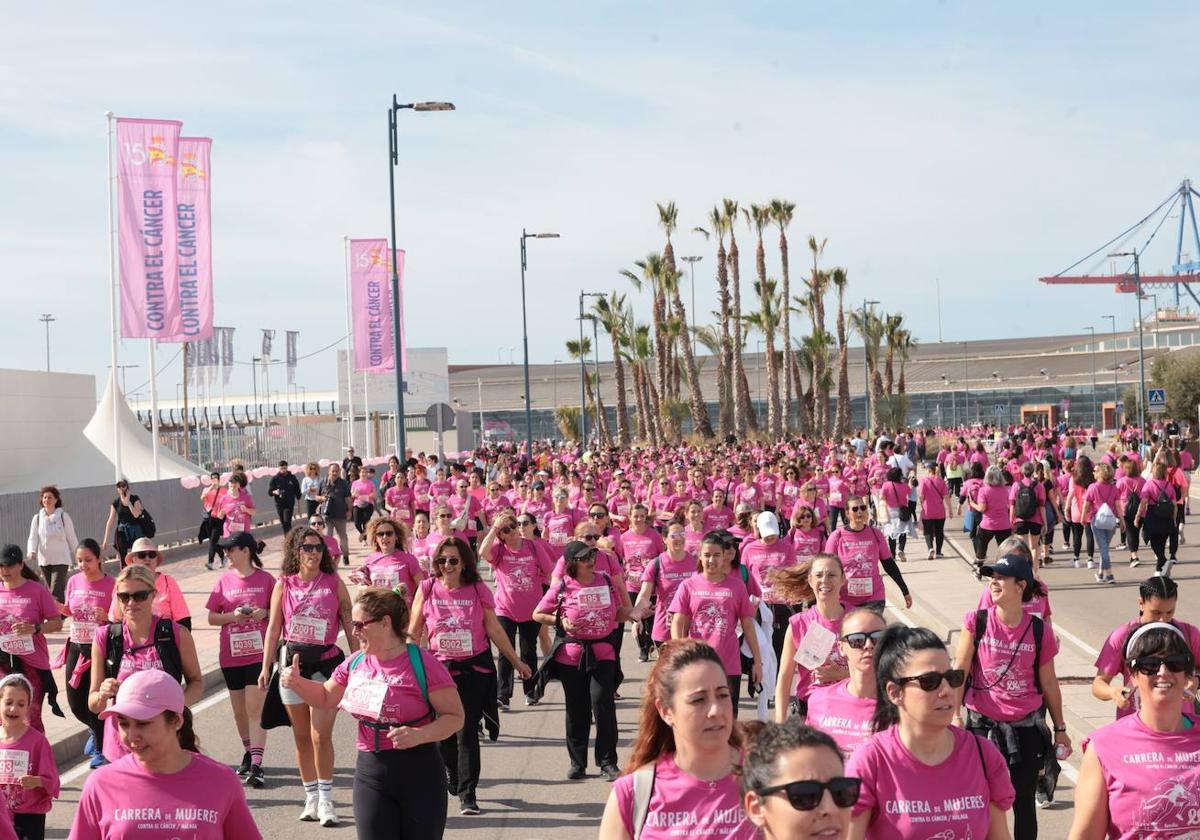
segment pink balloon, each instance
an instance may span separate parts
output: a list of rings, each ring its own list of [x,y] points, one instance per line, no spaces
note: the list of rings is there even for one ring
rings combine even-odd
[[[220,477],[220,484],[227,484],[232,474],[231,472],[223,472]]]
[[[318,461],[319,467],[323,468],[327,468],[332,462],[328,458],[323,458]]]
[[[181,485],[186,489],[197,489],[200,485],[200,479],[195,476],[188,476],[181,478]]]

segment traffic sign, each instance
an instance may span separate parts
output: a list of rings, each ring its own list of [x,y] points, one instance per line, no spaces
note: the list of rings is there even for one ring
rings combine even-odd
[[[451,406],[445,403],[433,403],[427,410],[425,417],[426,421],[426,425],[428,429],[440,431],[452,428],[454,426],[455,418],[454,412]]]
[[[1147,408],[1152,413],[1163,413],[1166,409],[1165,388],[1149,388],[1147,391]]]
[[[994,404],[994,413],[998,416],[1002,416],[1007,413],[1008,407],[1006,404]]]

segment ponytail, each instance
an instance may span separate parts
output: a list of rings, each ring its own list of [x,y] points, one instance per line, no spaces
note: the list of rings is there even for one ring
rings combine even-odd
[[[182,720],[182,724],[177,733],[180,747],[186,751],[200,754],[199,740],[194,729],[193,715],[191,709],[185,706],[180,716],[170,711],[165,712],[168,722],[173,722],[177,720]]]

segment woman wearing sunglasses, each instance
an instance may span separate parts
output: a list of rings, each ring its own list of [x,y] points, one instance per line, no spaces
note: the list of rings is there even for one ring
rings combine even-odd
[[[872,725],[875,734],[855,752],[848,763],[846,774],[862,779],[861,791],[847,836],[850,840],[904,840],[915,837],[972,837],[981,840],[1009,840],[1005,813],[1012,805],[1014,794],[1003,756],[989,741],[951,723],[965,675],[961,669],[953,669],[943,641],[931,630],[894,625],[886,628],[875,649],[877,703]]]
[[[850,824],[851,810],[859,798],[861,780],[845,775],[843,756],[829,735],[794,719],[782,724],[751,725],[755,729],[747,733],[742,772],[742,786],[745,812],[762,837],[775,839],[810,837],[843,838]]]
[[[851,496],[847,501],[848,524],[837,529],[826,541],[824,553],[836,555],[841,561],[846,575],[846,584],[842,599],[848,606],[868,606],[883,612],[886,594],[879,570],[881,565],[898,587],[904,598],[906,608],[911,608],[912,600],[909,590],[888,546],[888,541],[881,530],[869,524],[870,513],[866,496]]]
[[[198,702],[203,692],[203,679],[191,632],[176,622],[155,616],[152,607],[155,591],[155,575],[149,568],[136,564],[125,567],[116,579],[116,599],[122,614],[101,633],[97,634],[92,644],[91,661],[101,666],[91,668],[91,687],[88,700],[89,708],[99,716],[115,697],[122,682],[135,672],[149,670],[163,670],[177,681],[183,680],[185,702],[192,704]],[[130,753],[118,735],[116,720],[110,717],[104,723],[103,754],[110,763]]]
[[[733,705],[720,656],[708,645],[692,639],[671,641],[664,645],[648,678],[641,706],[639,727],[626,773],[613,783],[599,831],[600,840],[661,840],[678,837],[682,825],[693,836],[750,839],[758,834],[743,812],[736,771],[740,741],[735,725]]]
[[[1200,724],[1186,699],[1196,663],[1189,641],[1177,626],[1162,621],[1143,624],[1130,638],[1126,663],[1139,700],[1137,712],[1093,731],[1083,745],[1084,752],[1075,799],[1075,814],[1068,840],[1099,840],[1103,838],[1178,837],[1194,836],[1196,825],[1195,801],[1197,792],[1196,754],[1200,751]]]
[[[259,688],[266,688],[278,656],[281,668],[299,659],[300,676],[323,683],[346,657],[336,643],[340,628],[352,653],[358,646],[351,627],[351,604],[349,594],[337,571],[323,536],[313,528],[294,528],[286,540],[280,578],[273,589],[261,671],[258,678]],[[332,797],[334,761],[333,729],[337,710],[308,704],[300,694],[280,684],[279,695],[291,722],[299,774],[305,793],[305,802],[299,820],[320,822],[325,827],[339,824]]]
[[[397,470],[391,478],[390,484],[386,481],[380,483],[386,488],[383,494],[383,503],[384,509],[388,516],[402,523],[407,527],[411,527],[415,506],[415,493],[408,483],[406,472]]]
[[[480,579],[475,554],[466,540],[452,537],[442,541],[432,556],[432,576],[421,583],[413,602],[408,634],[413,639],[427,638],[429,648],[446,667],[458,688],[465,715],[463,727],[439,744],[442,757],[449,774],[450,793],[459,795],[461,815],[480,814],[476,799],[476,789],[480,776],[479,727],[488,699],[498,697],[496,673],[489,640],[524,680],[532,676],[532,669],[519,658],[495,613],[495,603],[492,593]]]
[[[162,552],[158,549],[155,542],[148,538],[140,537],[134,543],[124,559],[126,565],[141,565],[151,570],[154,575],[156,592],[152,607],[156,616],[174,621],[191,630],[192,622],[190,611],[179,584],[172,575],[158,570],[163,558]],[[111,604],[110,613],[110,620],[114,622],[119,621],[122,614],[121,605],[114,599]]]
[[[368,542],[375,550],[364,559],[362,565],[351,574],[351,582],[361,585],[366,585],[388,589],[403,585],[407,593],[414,593],[420,582],[425,576],[416,557],[408,552],[409,532],[406,526],[394,518],[379,517],[371,520],[367,527]]]
[[[42,712],[43,698],[49,695],[51,708],[58,717],[64,716],[56,701],[57,687],[52,676],[46,633],[59,631],[64,623],[58,606],[49,590],[42,584],[41,579],[25,562],[19,545],[9,544],[0,552],[0,625],[3,629],[0,642],[0,670],[0,677],[7,673],[22,673],[33,685],[30,706],[30,725],[43,733]]]
[[[1038,594],[1045,595],[1026,556],[1013,554],[1000,557],[993,565],[980,567],[980,575],[992,578],[988,588],[992,602],[991,609],[967,612],[955,657],[957,668],[971,675],[962,699],[967,708],[966,725],[969,730],[992,741],[1005,756],[1015,793],[1014,810],[1014,837],[1018,840],[1031,840],[1037,833],[1035,794],[1048,751],[1059,748],[1058,758],[1065,758],[1071,747],[1062,712],[1062,698],[1053,660],[1059,649],[1054,632],[1048,631],[1040,618],[1024,611],[1023,604]],[[1054,727],[1053,740],[1046,728],[1044,707],[1049,711]],[[954,723],[962,724],[956,711]]]
[[[830,685],[814,686],[808,698],[806,723],[832,736],[846,757],[850,757],[872,735],[872,722],[877,700],[874,664],[874,657],[876,646],[886,626],[882,617],[873,610],[858,608],[846,614],[842,620],[839,648],[849,670],[849,678]]]
[[[795,553],[798,560],[802,560],[820,553],[824,545],[826,536],[823,525],[814,509],[806,504],[797,504],[793,509],[787,538],[795,548]]]
[[[779,669],[775,691],[775,719],[781,723],[787,719],[790,709],[795,708],[802,719],[808,714],[808,699],[815,686],[837,683],[848,675],[843,651],[836,645],[847,609],[841,600],[845,579],[842,563],[834,555],[821,554],[804,565],[774,573],[774,589],[789,601],[798,602],[816,599],[812,607],[789,617],[779,657]]]

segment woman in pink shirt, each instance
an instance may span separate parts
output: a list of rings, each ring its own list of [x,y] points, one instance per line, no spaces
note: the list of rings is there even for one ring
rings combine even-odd
[[[218,501],[213,515],[224,523],[221,535],[225,537],[251,529],[253,516],[256,510],[255,503],[252,497],[246,490],[246,479],[243,474],[235,472],[230,476],[226,492]],[[223,569],[226,564],[226,558],[221,555],[220,564]]]
[[[1114,470],[1108,463],[1101,463],[1095,469],[1098,480],[1089,486],[1084,494],[1083,517],[1085,521],[1090,521],[1090,527],[1100,551],[1100,566],[1095,575],[1097,583],[1115,584],[1115,580],[1112,571],[1109,548],[1114,533],[1119,523],[1119,504],[1120,492],[1114,480]]]
[[[135,748],[118,761],[91,773],[83,787],[70,832],[72,840],[106,840],[110,838],[171,838],[185,835],[196,840],[262,840],[249,808],[241,785],[231,769],[199,753],[191,715],[178,682],[160,670],[146,670],[131,675],[114,694],[117,702],[100,716],[113,719],[125,745]]]
[[[1137,467],[1137,463],[1121,456],[1118,468],[1120,476],[1117,480],[1117,486],[1120,494],[1119,500],[1121,524],[1124,546],[1130,553],[1129,567],[1134,568],[1141,564],[1137,554],[1139,546],[1140,528],[1133,526],[1140,503],[1140,492],[1145,483]]]
[[[152,540],[142,537],[136,541],[125,559],[126,565],[141,565],[151,570],[156,579],[156,594],[152,605],[154,613],[157,617],[171,619],[191,631],[192,623],[189,608],[178,583],[172,575],[157,570],[164,557]],[[114,599],[111,604],[110,617],[111,621],[119,621],[123,611],[121,605]]]
[[[910,488],[900,467],[893,467],[888,470],[885,481],[880,490],[879,497],[887,511],[887,519],[883,523],[883,530],[888,539],[889,550],[901,562],[906,562],[905,549],[909,535],[915,537],[916,533],[912,510],[909,504]]]
[[[1169,465],[1165,460],[1156,459],[1151,468],[1151,477],[1142,488],[1138,510],[1134,520],[1135,527],[1144,527],[1146,537],[1155,555],[1156,563],[1156,573],[1169,577],[1174,563],[1174,559],[1167,560],[1166,551],[1168,542],[1173,536],[1177,538],[1176,511],[1178,500],[1175,485],[1168,479]]]
[[[1155,621],[1141,626],[1131,637],[1125,662],[1139,699],[1138,712],[1093,731],[1083,745],[1084,752],[1075,799],[1075,814],[1068,840],[1102,840],[1107,837],[1128,840],[1147,837],[1193,837],[1196,827],[1195,804],[1200,785],[1196,756],[1200,750],[1200,723],[1192,713],[1183,710],[1191,704],[1185,700],[1196,666],[1195,655],[1177,626]]]
[[[420,581],[426,577],[416,557],[405,548],[410,544],[408,528],[395,519],[380,516],[369,523],[367,533],[369,543],[375,550],[363,560],[363,564],[352,572],[350,578],[352,583],[389,589],[403,585],[410,598],[415,593]]]
[[[951,509],[951,492],[945,480],[945,469],[940,463],[928,462],[927,467],[929,472],[919,480],[917,490],[922,529],[928,553],[928,560],[943,556],[943,549],[945,537],[944,528]]]
[[[413,521],[415,509],[415,495],[413,489],[408,486],[406,474],[398,471],[393,478],[393,485],[388,487],[383,495],[384,508],[388,515],[411,527]]]
[[[68,579],[65,594],[65,603],[59,610],[71,619],[65,661],[66,691],[68,702],[74,716],[91,730],[91,748],[83,751],[92,761],[92,770],[104,763],[102,751],[103,724],[88,707],[87,702],[91,678],[91,647],[97,628],[108,624],[107,610],[114,598],[115,580],[103,573],[100,545],[90,538],[83,538],[76,551],[76,559],[80,572]]]
[[[667,545],[657,531],[650,527],[647,507],[637,503],[633,508],[630,517],[631,526],[622,539],[624,550],[625,572],[624,577],[631,601],[636,600],[642,587],[644,571],[649,564],[667,550]],[[653,645],[651,618],[644,618],[636,626],[640,662],[647,662]],[[678,523],[671,523],[671,528]]]
[[[374,504],[376,491],[375,484],[368,476],[369,467],[365,467],[360,471],[352,470],[349,477],[353,511],[353,519],[354,525],[359,534],[359,543],[367,543],[366,526],[374,512],[375,508]]]
[[[818,519],[818,515],[814,509],[804,504],[798,504],[794,509],[787,537],[794,547],[797,559],[802,559],[814,556],[822,551],[825,540],[824,523]]]
[[[686,825],[690,836],[751,840],[759,834],[742,809],[737,767],[741,762],[733,704],[720,655],[709,646],[692,639],[667,642],[649,675],[641,706],[640,723],[629,762],[623,775],[612,785],[598,835],[605,840],[664,840],[679,837],[680,826]],[[639,778],[646,776],[648,799],[640,809],[635,801]]]
[[[848,678],[832,684],[814,686],[808,698],[808,706],[805,719],[808,724],[829,734],[835,740],[845,756],[849,757],[871,737],[873,716],[877,702],[874,662],[876,645],[886,627],[886,622],[876,611],[859,608],[847,613],[842,619],[838,646],[850,672]]]
[[[974,542],[975,557],[977,566],[986,561],[989,544],[994,538],[998,545],[1012,534],[1012,521],[1010,517],[1009,491],[1004,482],[1002,471],[997,467],[989,467],[985,473],[984,482],[970,503],[972,508],[979,516],[979,524]]]
[[[1068,482],[1064,500],[1064,505],[1073,553],[1073,568],[1079,568],[1082,542],[1086,536],[1087,566],[1090,570],[1094,566],[1095,537],[1090,526],[1093,511],[1088,511],[1085,519],[1085,503],[1084,498],[1088,489],[1095,481],[1095,472],[1091,460],[1081,454],[1075,462]]]
[[[908,840],[914,837],[981,838],[1005,840],[1009,837],[1005,812],[1012,807],[1014,791],[1003,757],[991,742],[951,723],[966,673],[952,667],[943,641],[932,630],[893,625],[887,628],[875,647],[875,664],[878,701],[872,727],[876,733],[852,755],[846,769],[847,776],[860,778],[862,783],[847,839],[852,840]]]
[[[845,571],[845,584],[841,599],[849,606],[872,606],[882,612],[886,604],[886,593],[880,571],[881,567],[896,584],[903,594],[906,608],[911,608],[912,600],[908,587],[889,550],[886,538],[880,530],[869,524],[869,508],[865,497],[851,496],[848,501],[849,524],[838,528],[826,541],[824,552],[838,557]]]
[[[631,617],[636,621],[651,623],[650,634],[653,643],[657,648],[670,639],[671,614],[669,610],[674,595],[680,584],[695,573],[697,563],[695,554],[687,549],[684,526],[678,522],[668,525],[665,550],[647,564],[641,575],[641,585]]]
[[[703,513],[703,532],[727,528],[733,524],[734,520],[733,510],[727,503],[728,495],[725,490],[718,487],[713,489],[709,506],[705,507]]]
[[[847,607],[840,601],[846,576],[841,561],[832,555],[823,554],[815,556],[808,565],[776,573],[774,587],[791,602],[816,599],[812,606],[789,617],[781,649],[775,692],[775,718],[778,723],[786,720],[790,711],[794,710],[803,718],[807,714],[809,697],[815,685],[835,683],[847,677],[846,661],[836,642]]]

